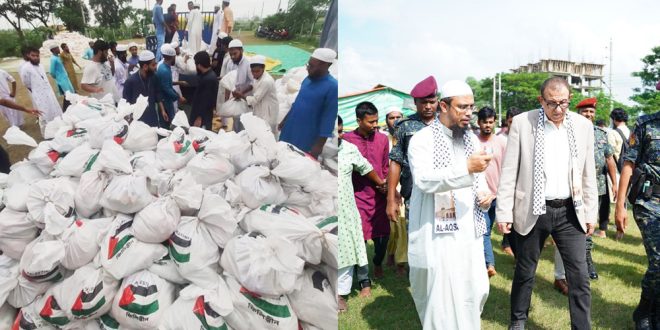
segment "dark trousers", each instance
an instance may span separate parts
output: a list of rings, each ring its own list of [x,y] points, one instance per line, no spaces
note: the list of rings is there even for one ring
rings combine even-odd
[[[604,194],[599,196],[599,229],[602,231],[606,231],[609,223],[610,209],[610,200],[608,194]]]
[[[591,297],[587,268],[585,249],[585,235],[580,226],[573,206],[555,208],[548,206],[546,214],[539,216],[535,226],[527,235],[523,236],[514,231],[512,232],[516,247],[516,266],[512,285],[511,300],[511,322],[527,319],[538,261],[547,236],[552,235],[564,263],[569,289],[569,306],[572,329],[591,329],[590,317]]]
[[[372,240],[374,244],[374,256],[372,260],[375,266],[381,266],[386,254],[387,246],[389,240],[389,236],[386,236],[382,237],[372,238]],[[366,245],[366,240],[365,243]]]

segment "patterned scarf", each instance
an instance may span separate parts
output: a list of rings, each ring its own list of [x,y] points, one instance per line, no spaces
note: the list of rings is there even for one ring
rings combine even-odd
[[[450,167],[453,161],[452,154],[450,151],[450,146],[451,142],[442,130],[441,123],[437,120],[430,125],[433,131],[434,149],[433,159],[434,165],[434,169],[441,169]],[[473,209],[476,235],[481,236],[486,233],[486,226],[485,215],[479,206],[477,194],[477,188],[480,174],[475,174],[475,179],[472,188],[474,203]],[[475,135],[466,132],[463,137],[464,148],[466,157],[470,157],[475,150],[473,136]],[[454,198],[454,192],[451,191],[452,198]]]
[[[545,190],[545,137],[544,132],[545,120],[546,116],[542,107],[539,111],[539,115],[536,130],[534,149],[534,167],[533,198],[533,215],[541,215],[546,213]],[[566,123],[572,164],[575,164],[577,159],[577,149],[573,125],[571,118],[567,112],[565,116],[564,123]]]

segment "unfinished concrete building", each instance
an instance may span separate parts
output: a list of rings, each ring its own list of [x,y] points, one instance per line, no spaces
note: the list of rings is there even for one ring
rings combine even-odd
[[[543,59],[536,63],[532,63],[510,70],[515,73],[549,73],[553,75],[565,77],[571,86],[585,95],[590,95],[598,91],[602,90],[603,76],[603,64],[587,63],[581,63],[563,60]]]

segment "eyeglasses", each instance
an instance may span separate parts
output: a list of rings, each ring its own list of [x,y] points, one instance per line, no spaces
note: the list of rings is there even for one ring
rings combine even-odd
[[[475,104],[470,104],[466,105],[462,105],[458,106],[452,105],[451,106],[457,109],[461,112],[474,111],[476,108]]]
[[[544,98],[543,99],[544,101],[550,110],[554,110],[558,107],[560,107],[562,109],[566,109],[569,107],[569,103],[571,103],[567,100],[563,100],[558,103],[556,102],[550,102]]]

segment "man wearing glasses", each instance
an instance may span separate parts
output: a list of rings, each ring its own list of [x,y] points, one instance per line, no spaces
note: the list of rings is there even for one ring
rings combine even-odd
[[[412,136],[408,149],[408,156],[413,182],[410,209],[408,259],[410,270],[411,291],[419,317],[424,329],[479,329],[481,312],[488,296],[489,288],[488,277],[484,269],[485,262],[482,236],[486,233],[487,228],[485,216],[493,197],[489,194],[485,176],[481,173],[487,168],[492,156],[483,151],[477,138],[470,129],[469,123],[474,106],[474,98],[471,88],[463,81],[454,80],[446,83],[441,90],[442,97],[438,119]]]
[[[543,107],[514,117],[510,130],[498,191],[496,208],[498,227],[504,233],[512,232],[516,245],[516,264],[511,293],[511,321],[509,329],[524,329],[528,315],[535,274],[541,250],[547,237],[551,234],[564,262],[567,275],[570,317],[572,329],[591,329],[590,317],[591,297],[585,250],[585,236],[593,233],[598,211],[598,196],[594,152],[594,131],[591,122],[585,118],[568,110],[571,95],[570,87],[563,77],[551,77],[542,84],[538,99]]]

